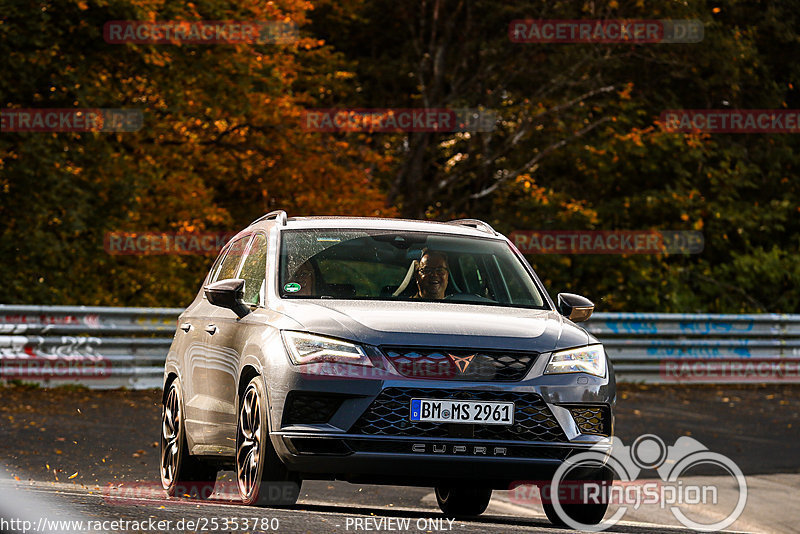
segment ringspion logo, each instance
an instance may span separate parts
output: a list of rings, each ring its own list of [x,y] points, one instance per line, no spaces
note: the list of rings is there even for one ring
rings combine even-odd
[[[515,481],[510,487],[512,503],[538,502],[551,505],[560,519],[571,528],[583,531],[603,531],[618,523],[629,509],[637,509],[643,505],[656,505],[670,512],[684,527],[701,531],[717,531],[728,527],[737,520],[745,508],[748,492],[746,479],[737,464],[726,456],[711,451],[696,439],[685,436],[679,438],[670,447],[658,436],[646,434],[640,436],[628,447],[617,437],[611,437],[610,443],[598,443],[588,450],[568,457],[558,468],[550,481]],[[585,524],[572,517],[563,505],[595,505],[599,504],[620,504],[614,513],[597,524]],[[724,477],[711,483],[697,483],[684,475],[700,465],[709,465],[725,471]],[[714,514],[697,520],[686,515],[687,507],[699,504],[713,506]],[[727,488],[732,486],[737,488],[735,502],[723,501],[721,487]],[[595,472],[600,478],[572,479],[570,473]],[[649,481],[641,477],[643,471],[656,471],[658,479]],[[534,486],[539,486],[539,498],[533,490]]]

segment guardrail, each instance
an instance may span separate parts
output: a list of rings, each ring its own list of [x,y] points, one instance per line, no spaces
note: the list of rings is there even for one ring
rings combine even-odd
[[[620,381],[658,383],[692,382],[697,383],[750,383],[775,382],[800,383],[800,315],[761,314],[755,315],[632,313],[597,313],[585,324],[587,329],[603,342]]]
[[[784,382],[800,383],[800,315],[744,315],[597,313],[585,325],[605,346],[620,381],[658,383],[692,382],[707,383]],[[174,334],[181,308],[132,308],[0,305],[0,379],[39,383],[46,386],[80,384],[95,388],[126,388],[137,389],[160,387],[164,360]]]
[[[164,363],[182,308],[132,308],[60,306],[0,305],[0,378],[38,383],[47,386],[79,384],[94,388],[120,388],[141,389],[161,387]]]

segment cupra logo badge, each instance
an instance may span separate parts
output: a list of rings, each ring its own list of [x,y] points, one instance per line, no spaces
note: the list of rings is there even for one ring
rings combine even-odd
[[[475,356],[474,354],[472,355],[460,357],[452,355],[453,354],[448,354],[454,363],[461,373],[464,373],[471,362]]]

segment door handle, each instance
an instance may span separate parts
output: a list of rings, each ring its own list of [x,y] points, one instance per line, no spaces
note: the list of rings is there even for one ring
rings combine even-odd
[[[185,323],[180,326],[180,329],[187,333],[191,330],[192,326],[190,323]]]
[[[209,324],[205,329],[206,332],[211,335],[214,335],[218,330],[217,326],[213,324]]]

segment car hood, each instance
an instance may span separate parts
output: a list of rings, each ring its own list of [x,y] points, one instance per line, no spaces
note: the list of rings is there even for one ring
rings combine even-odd
[[[448,303],[321,300],[284,300],[281,311],[302,325],[305,331],[351,340],[370,345],[392,345],[521,350],[543,352],[585,345],[596,341],[591,335],[554,311]]]

